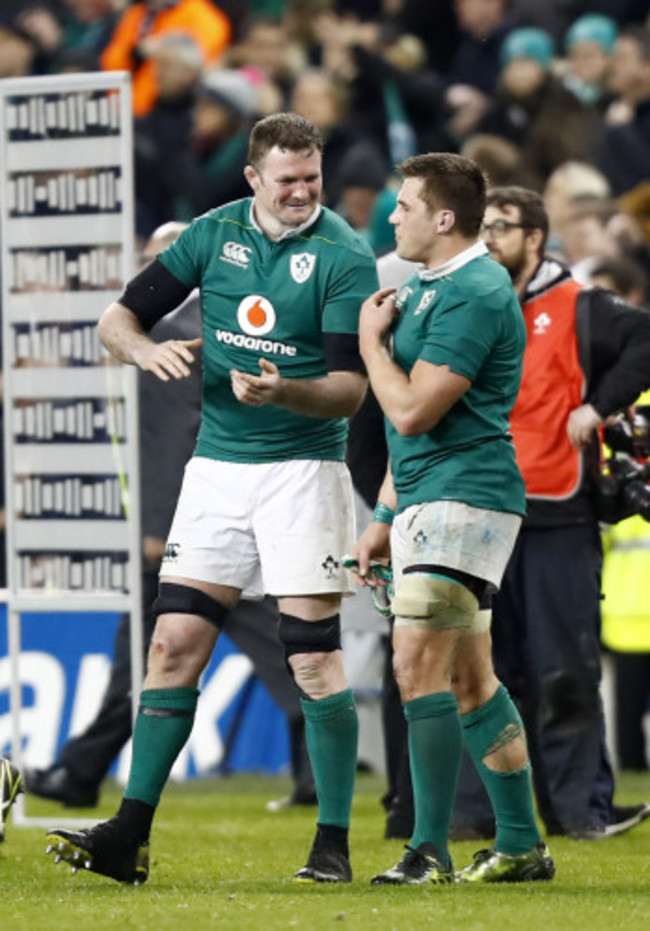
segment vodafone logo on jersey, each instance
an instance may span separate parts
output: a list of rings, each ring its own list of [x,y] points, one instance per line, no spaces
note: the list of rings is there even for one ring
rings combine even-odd
[[[236,333],[227,330],[217,329],[215,333],[217,342],[267,354],[295,356],[297,352],[296,347],[276,340],[264,338],[272,331],[276,324],[276,311],[269,300],[259,295],[249,295],[240,302],[237,312],[237,322],[242,332]]]
[[[237,312],[237,320],[240,327],[247,335],[262,336],[268,334],[276,324],[276,314],[273,305],[264,297],[257,295],[252,295],[242,299]]]

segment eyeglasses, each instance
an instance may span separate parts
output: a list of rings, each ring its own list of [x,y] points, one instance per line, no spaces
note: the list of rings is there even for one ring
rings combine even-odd
[[[480,228],[480,235],[483,236],[489,235],[496,239],[502,238],[512,229],[517,228],[526,229],[530,228],[526,224],[513,222],[500,219],[488,224],[482,224]]]

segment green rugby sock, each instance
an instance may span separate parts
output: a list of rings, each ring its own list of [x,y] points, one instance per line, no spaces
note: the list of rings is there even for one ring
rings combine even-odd
[[[502,853],[516,855],[528,851],[541,839],[535,815],[530,764],[511,772],[497,771],[486,766],[483,760],[491,748],[507,738],[508,731],[523,732],[523,725],[518,712],[507,690],[501,683],[493,697],[478,709],[461,717],[465,743],[488,793],[496,819],[496,830],[495,848]]]
[[[408,724],[408,744],[415,805],[415,827],[411,845],[415,847],[424,842],[433,843],[444,866],[449,866],[448,837],[460,766],[462,747],[462,736],[457,703],[452,692],[440,692],[404,702],[404,711]]]
[[[188,739],[193,725],[199,690],[194,688],[148,689],[141,693],[140,704],[134,728],[132,761],[129,778],[124,795],[124,799],[136,799],[156,808],[174,762]]]
[[[301,704],[305,719],[305,736],[315,782],[319,804],[318,823],[348,829],[356,774],[358,733],[358,717],[352,689],[347,689],[339,693],[316,701],[301,699]]]

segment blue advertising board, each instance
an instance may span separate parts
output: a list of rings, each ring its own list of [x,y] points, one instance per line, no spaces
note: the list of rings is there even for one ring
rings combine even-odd
[[[20,680],[22,697],[21,728],[23,758],[29,766],[45,767],[54,761],[60,747],[71,736],[82,731],[98,709],[109,675],[114,636],[119,618],[119,614],[75,613],[26,613],[21,616]],[[172,773],[172,778],[181,779],[221,772],[257,771],[278,773],[288,765],[289,751],[286,718],[255,675],[250,660],[238,651],[226,635],[222,635],[203,678],[198,712],[192,734]],[[0,755],[10,751],[12,730],[9,703],[10,675],[6,605],[0,603]],[[128,747],[112,769],[123,777],[128,766]]]

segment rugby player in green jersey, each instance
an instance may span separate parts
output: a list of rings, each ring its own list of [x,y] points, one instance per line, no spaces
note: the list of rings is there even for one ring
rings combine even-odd
[[[259,121],[252,129],[246,175],[254,196],[220,207],[196,219],[156,261],[130,282],[120,300],[108,307],[99,323],[100,338],[116,357],[164,380],[187,377],[193,361],[193,341],[153,342],[146,333],[155,321],[176,307],[197,286],[201,292],[203,363],[202,416],[196,450],[187,467],[160,574],[157,620],[135,727],[131,771],[120,808],[115,817],[86,831],[52,830],[48,848],[57,858],[127,883],[142,884],[148,877],[148,844],[152,820],[171,767],[190,734],[197,702],[199,678],[209,659],[226,615],[242,597],[277,596],[280,612],[279,635],[302,698],[308,747],[318,794],[318,827],[308,862],[295,876],[304,882],[350,882],[348,830],[356,767],[358,723],[353,694],[347,685],[342,662],[339,611],[341,595],[351,589],[339,557],[354,543],[354,506],[350,478],[343,459],[348,420],[364,399],[366,380],[358,348],[358,316],[362,301],[378,287],[373,252],[343,219],[320,205],[322,140],[310,122],[293,114],[276,114]]]
[[[499,585],[525,512],[524,485],[516,463],[507,421],[520,383],[525,336],[522,314],[508,274],[492,260],[478,236],[485,208],[485,179],[474,162],[457,155],[439,153],[412,157],[400,165],[404,180],[392,219],[399,257],[425,264],[395,295],[394,289],[380,290],[363,303],[360,320],[360,348],[373,389],[385,415],[390,464],[373,520],[355,547],[362,581],[369,582],[370,559],[392,555],[395,590],[393,599],[395,672],[406,714],[415,805],[415,832],[400,863],[373,878],[373,884],[524,881],[553,878],[554,866],[536,825],[525,733],[514,704],[493,672],[488,612],[480,606]],[[471,866],[454,874],[447,845],[463,740],[481,775],[495,811],[497,830],[494,848],[477,853]]]

